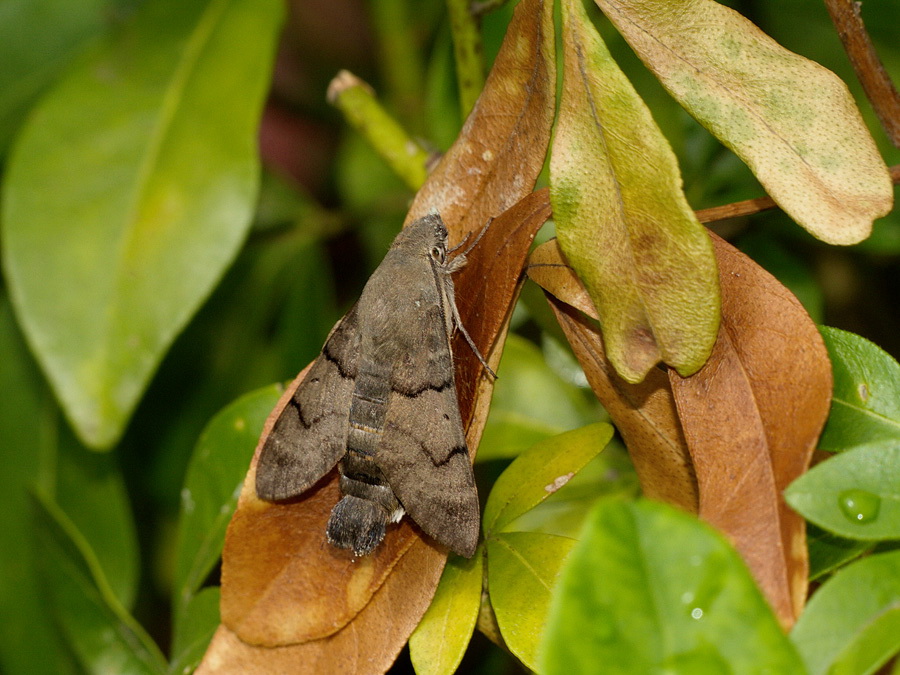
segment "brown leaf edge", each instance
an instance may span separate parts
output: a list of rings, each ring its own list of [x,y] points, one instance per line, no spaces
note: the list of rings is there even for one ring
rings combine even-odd
[[[722,290],[723,322],[713,354],[704,368],[691,377],[681,378],[673,371],[656,373],[639,386],[617,381],[605,357],[598,327],[572,307],[591,309],[575,277],[565,278],[564,258],[548,249],[537,249],[529,262],[528,275],[545,288],[550,302],[594,390],[625,438],[646,494],[695,511],[730,537],[744,558],[784,627],[789,628],[801,611],[806,596],[808,568],[804,520],[788,508],[781,494],[785,487],[806,470],[830,406],[831,370],[825,346],[813,322],[793,295],[758,265],[713,234]],[[695,482],[693,505],[689,476],[693,473]]]

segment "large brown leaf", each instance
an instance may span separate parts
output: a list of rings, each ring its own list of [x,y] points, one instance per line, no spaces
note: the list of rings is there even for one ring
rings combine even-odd
[[[670,371],[671,385],[700,486],[700,516],[730,535],[753,571],[785,627],[792,625],[804,604],[807,588],[808,565],[804,519],[789,508],[782,497],[783,489],[806,470],[830,407],[832,384],[831,366],[821,335],[797,299],[769,274],[724,241],[714,236],[721,273],[723,305],[723,325],[708,364],[694,376],[685,379]]]
[[[831,368],[821,337],[799,302],[770,275],[724,241],[713,235],[722,289],[723,322],[713,354],[704,368],[689,378],[660,372],[637,387],[616,379],[605,357],[598,328],[572,307],[591,309],[586,303],[586,292],[569,276],[563,258],[546,245],[536,251],[529,264],[529,275],[548,291],[554,309],[596,393],[624,435],[646,493],[691,509],[692,474],[696,474],[695,504],[701,516],[732,538],[785,627],[793,623],[806,597],[807,561],[803,519],[788,509],[780,492],[806,469],[830,406]],[[684,463],[688,451],[694,469]]]
[[[222,616],[224,623],[211,644],[198,672],[270,672],[289,662],[293,672],[322,672],[321,665],[336,663],[340,672],[376,672],[385,670],[402,647],[430,601],[447,555],[427,541],[407,519],[391,531],[374,555],[357,559],[326,544],[324,533],[328,515],[338,498],[334,471],[295,503],[271,504],[255,497],[255,457],[229,528],[223,555]],[[546,154],[553,111],[552,2],[524,0],[518,6],[485,91],[462,134],[417,196],[410,219],[436,208],[444,218],[454,243],[482,227],[490,217],[499,215],[469,256],[469,265],[456,277],[456,296],[462,321],[491,366],[497,365],[510,313],[520,287],[522,266],[534,235],[550,213],[547,191],[530,194]],[[482,430],[493,384],[466,343],[458,335],[453,345],[461,410],[473,454]],[[302,373],[287,391],[267,422],[257,453],[281,409],[302,380]]]

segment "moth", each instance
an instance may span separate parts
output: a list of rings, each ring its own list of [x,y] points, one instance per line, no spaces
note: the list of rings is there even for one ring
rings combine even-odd
[[[256,494],[264,500],[281,501],[301,495],[337,464],[342,497],[332,510],[325,533],[330,544],[362,556],[371,553],[384,539],[387,526],[408,514],[425,533],[455,552],[470,558],[476,548],[480,524],[479,503],[457,399],[450,338],[459,329],[486,369],[492,373],[460,322],[451,275],[466,265],[466,256],[480,236],[463,253],[450,257],[461,245],[448,250],[448,232],[439,215],[432,213],[410,224],[397,235],[386,256],[367,283],[357,303],[333,329],[321,353],[275,423],[261,451],[256,474]]]

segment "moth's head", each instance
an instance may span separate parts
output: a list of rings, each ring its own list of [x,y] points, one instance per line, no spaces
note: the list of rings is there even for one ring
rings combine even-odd
[[[403,249],[409,253],[433,257],[442,263],[446,260],[448,232],[439,214],[432,212],[410,224],[399,233],[392,244],[392,249]]]

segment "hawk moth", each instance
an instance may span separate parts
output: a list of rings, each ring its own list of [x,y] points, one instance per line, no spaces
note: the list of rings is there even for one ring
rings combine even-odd
[[[321,353],[275,423],[261,451],[257,467],[256,492],[263,500],[280,501],[302,494],[337,464],[342,498],[332,510],[326,532],[329,543],[360,555],[370,554],[384,538],[387,526],[408,514],[426,534],[457,553],[470,558],[476,548],[480,526],[479,503],[457,399],[450,337],[459,329],[485,367],[492,373],[460,323],[451,275],[466,263],[465,256],[477,240],[464,252],[451,259],[447,244],[448,232],[439,215],[432,213],[410,224],[397,235],[385,257],[367,283],[357,303],[332,330]]]

